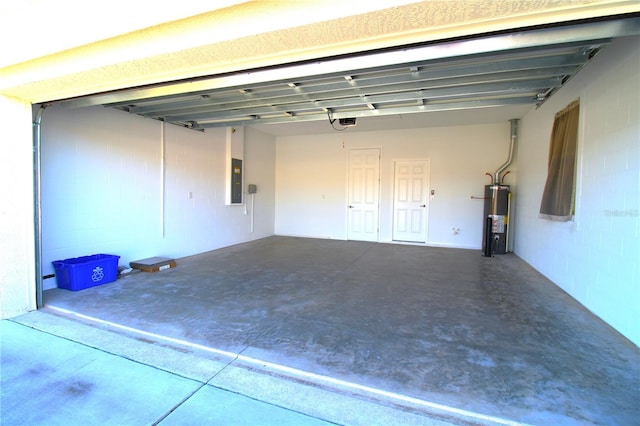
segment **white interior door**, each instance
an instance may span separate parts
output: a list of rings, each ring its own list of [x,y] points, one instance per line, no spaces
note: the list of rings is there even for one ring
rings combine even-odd
[[[419,161],[400,161],[395,163],[394,209],[393,226],[393,240],[426,243],[428,208],[429,168],[428,159]]]
[[[358,149],[349,151],[348,212],[348,240],[378,241],[379,203],[380,149]]]

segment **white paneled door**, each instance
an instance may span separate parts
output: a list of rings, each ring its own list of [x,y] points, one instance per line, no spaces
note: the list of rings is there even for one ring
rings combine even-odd
[[[428,205],[429,171],[429,161],[424,159],[419,161],[399,161],[395,163],[394,207],[393,228],[393,240],[398,241],[417,242],[426,243],[427,227]]]
[[[348,214],[348,240],[378,241],[379,205],[380,165],[380,149],[358,149],[349,151]]]

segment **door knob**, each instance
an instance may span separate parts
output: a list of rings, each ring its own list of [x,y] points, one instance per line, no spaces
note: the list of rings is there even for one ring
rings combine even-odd
[[[424,207],[422,208],[426,207],[426,204],[422,204],[422,205],[419,206],[422,207]]]

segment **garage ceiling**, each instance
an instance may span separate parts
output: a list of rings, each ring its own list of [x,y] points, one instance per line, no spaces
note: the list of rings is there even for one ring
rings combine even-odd
[[[640,18],[631,18],[506,33],[341,57],[231,74],[214,76],[126,90],[63,101],[76,106],[101,105],[197,130],[217,127],[242,126],[329,120],[337,130],[341,128],[340,119],[458,110],[539,105],[551,96],[604,47],[616,37],[640,33]]]

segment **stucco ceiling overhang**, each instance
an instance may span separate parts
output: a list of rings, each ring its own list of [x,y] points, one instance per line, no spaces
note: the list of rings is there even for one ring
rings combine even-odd
[[[38,103],[146,85],[240,71],[421,43],[433,42],[528,27],[640,12],[640,3],[636,0],[384,0],[262,0],[246,1],[224,0],[206,12],[192,0],[183,2],[143,1],[123,7],[124,0],[109,2],[110,14],[79,0],[61,0],[46,9],[44,0],[7,0],[0,5],[0,11],[15,9],[13,13],[0,13],[0,32],[5,42],[0,45],[2,59],[16,57],[10,53],[24,52],[30,59],[19,62],[3,61],[0,70],[0,94]],[[130,18],[135,14],[144,15],[138,20]],[[146,5],[154,10],[144,14]],[[81,4],[79,9],[73,7],[74,2]]]

